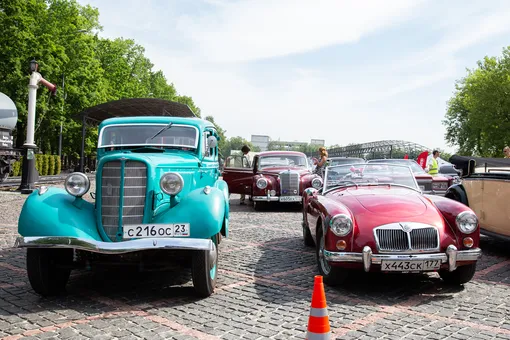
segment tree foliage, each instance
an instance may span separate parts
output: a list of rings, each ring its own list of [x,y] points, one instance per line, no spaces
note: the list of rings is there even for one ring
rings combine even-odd
[[[153,70],[153,65],[145,55],[144,48],[131,39],[108,39],[97,36],[102,28],[99,23],[99,11],[91,6],[82,6],[75,0],[0,0],[0,11],[0,90],[14,101],[18,110],[18,125],[14,133],[18,147],[24,143],[25,137],[28,99],[29,61],[34,58],[39,62],[39,71],[45,79],[58,86],[57,95],[53,97],[40,85],[37,96],[36,119],[36,143],[43,152],[56,154],[58,150],[58,136],[61,122],[63,126],[63,153],[78,156],[81,145],[81,124],[72,120],[71,116],[89,107],[110,101],[124,98],[151,97],[174,101],[186,104],[200,117],[200,110],[190,96],[179,95],[173,84],[168,83],[163,73],[158,70]],[[97,139],[97,130],[92,128],[87,131],[85,152],[89,154],[94,152]]]
[[[448,107],[443,123],[446,127],[446,140],[452,145],[458,146],[460,154],[489,157],[501,157],[503,148],[510,143],[510,91],[510,48],[504,48],[501,57],[486,57],[478,63],[478,68],[468,71],[466,76],[456,82],[456,91],[448,103]]]

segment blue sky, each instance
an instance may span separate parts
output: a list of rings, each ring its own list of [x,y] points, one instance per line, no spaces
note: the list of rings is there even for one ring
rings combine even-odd
[[[146,48],[146,54],[176,87],[179,93],[192,96],[204,115],[212,115],[227,132],[228,137],[241,136],[249,140],[252,134],[270,135],[272,139],[308,141],[313,138],[326,139],[326,145],[358,143],[389,139],[413,141],[431,148],[439,147],[451,152],[456,148],[445,144],[443,120],[447,101],[453,94],[455,80],[459,79],[483,57],[500,55],[503,47],[510,45],[510,1],[372,0],[361,1],[323,0],[308,1],[300,0],[124,0],[121,5],[117,0],[78,0],[82,4],[89,4],[100,9],[101,36],[131,38]]]

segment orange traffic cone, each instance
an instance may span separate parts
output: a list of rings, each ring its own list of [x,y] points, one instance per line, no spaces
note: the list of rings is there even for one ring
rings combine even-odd
[[[312,297],[308,326],[306,340],[329,340],[331,335],[325,294],[322,276],[316,275],[314,279],[314,287]]]

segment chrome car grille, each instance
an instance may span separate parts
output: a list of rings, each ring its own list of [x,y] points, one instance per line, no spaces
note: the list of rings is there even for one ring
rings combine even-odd
[[[437,229],[431,226],[417,223],[402,223],[404,229],[399,222],[392,224],[375,228],[375,236],[378,249],[382,252],[428,251],[439,250],[439,234]],[[410,229],[404,231],[405,226]]]
[[[280,196],[295,196],[300,194],[299,188],[300,178],[299,173],[289,171],[285,171],[279,174],[280,180]]]
[[[122,174],[122,161],[110,161],[105,164],[102,170],[101,179],[101,215],[102,226],[107,236],[113,241],[118,241],[122,240],[122,227],[119,233],[119,221],[121,225],[142,223],[145,205],[147,178],[147,167],[143,162],[133,161],[126,161],[124,164],[124,179],[121,184]]]

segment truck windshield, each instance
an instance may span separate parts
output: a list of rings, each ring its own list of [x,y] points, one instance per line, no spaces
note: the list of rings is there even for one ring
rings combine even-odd
[[[130,124],[128,125],[113,125],[104,127],[100,133],[98,147],[103,148],[130,146],[141,146],[148,145],[153,146],[190,148],[196,149],[198,145],[198,129],[192,126],[173,124],[167,129],[163,131],[153,138],[151,138],[169,124]]]

